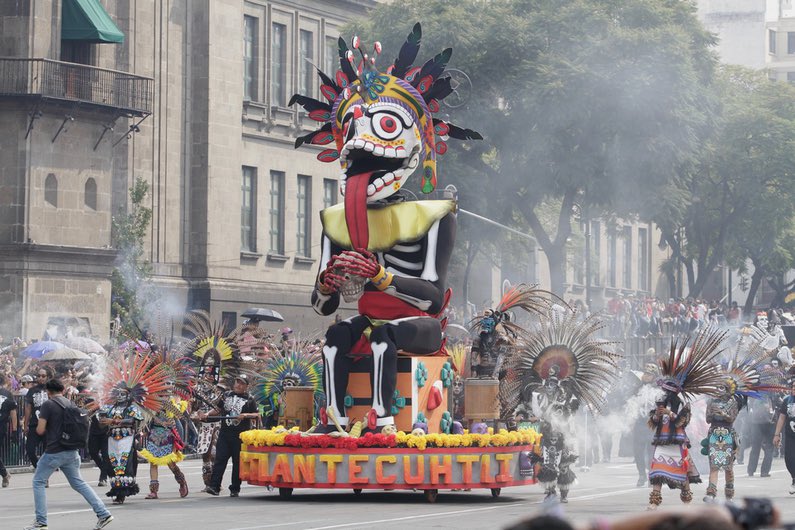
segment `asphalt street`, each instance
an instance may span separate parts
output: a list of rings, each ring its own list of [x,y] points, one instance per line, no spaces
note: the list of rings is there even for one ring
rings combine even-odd
[[[488,490],[440,492],[436,504],[429,504],[420,492],[366,492],[359,496],[340,490],[296,490],[290,499],[282,500],[276,491],[244,485],[240,498],[230,498],[226,490],[217,498],[201,492],[200,462],[186,461],[181,464],[192,490],[188,497],[179,499],[177,485],[169,471],[161,467],[161,499],[144,500],[148,482],[148,467],[142,464],[139,469],[142,494],[129,499],[123,506],[109,506],[115,518],[108,530],[146,529],[215,530],[308,529],[315,530],[352,529],[442,528],[469,529],[499,528],[543,509],[541,486],[531,486],[506,489],[494,500]],[[566,515],[577,521],[586,521],[596,517],[617,517],[644,510],[648,497],[648,488],[637,488],[634,464],[628,459],[619,459],[611,463],[596,464],[589,472],[577,471],[579,478],[570,495],[570,504],[563,505]],[[49,525],[52,530],[90,529],[95,521],[93,513],[80,496],[70,488],[61,474],[55,473],[48,491]],[[748,478],[741,466],[737,466],[736,488],[739,496],[764,496],[772,498],[783,514],[785,521],[795,521],[795,497],[788,494],[789,478],[781,459],[776,458],[770,478]],[[21,529],[33,520],[32,473],[13,475],[10,488],[0,490],[0,530]],[[677,491],[664,490],[663,506],[680,506]],[[96,469],[84,469],[83,474],[95,487],[98,474]],[[706,484],[695,486],[695,505],[701,504]],[[107,488],[95,488],[103,498]]]

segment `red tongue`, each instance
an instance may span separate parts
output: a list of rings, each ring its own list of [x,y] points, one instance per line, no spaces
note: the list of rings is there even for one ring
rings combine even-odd
[[[354,249],[367,248],[369,241],[369,233],[367,217],[367,189],[370,178],[374,171],[349,176],[346,181],[345,188],[345,217],[350,238]]]

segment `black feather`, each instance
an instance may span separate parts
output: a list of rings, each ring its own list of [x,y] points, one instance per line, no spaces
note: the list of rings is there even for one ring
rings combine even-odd
[[[351,83],[359,77],[351,62],[347,59],[346,55],[349,50],[348,46],[343,37],[339,37],[338,42],[338,47],[341,71],[347,76],[349,83]]]
[[[414,25],[411,33],[407,37],[406,41],[402,46],[397,57],[394,62],[394,67],[392,71],[392,75],[402,79],[411,67],[418,54],[420,48],[422,32],[420,23],[419,22]]]
[[[330,104],[299,94],[294,94],[290,100],[288,106],[293,106],[296,102],[303,107],[306,111],[311,112],[315,110],[322,110],[331,111],[332,109]]]
[[[318,74],[321,79],[322,84],[330,86],[338,95],[341,91],[340,87],[336,83],[336,82],[318,68],[317,69]]]
[[[483,138],[481,134],[475,131],[470,129],[466,129],[447,123],[449,130],[448,137],[463,140],[482,140]]]
[[[453,92],[451,77],[443,77],[436,80],[432,86],[423,96],[426,102],[433,100],[441,101]]]
[[[452,48],[447,48],[425,63],[421,69],[420,73],[415,78],[414,85],[418,84],[420,80],[424,79],[425,77],[430,76],[435,80],[443,73],[452,55]]]
[[[331,123],[327,123],[322,127],[305,135],[296,138],[295,143],[295,149],[299,148],[302,144],[310,143],[314,136],[318,134],[318,133],[331,131],[332,125]]]

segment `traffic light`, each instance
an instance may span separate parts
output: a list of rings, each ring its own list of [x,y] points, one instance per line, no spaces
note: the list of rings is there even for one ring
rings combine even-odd
[[[740,287],[743,292],[749,291],[748,290],[748,278],[745,276],[741,276],[740,281]]]

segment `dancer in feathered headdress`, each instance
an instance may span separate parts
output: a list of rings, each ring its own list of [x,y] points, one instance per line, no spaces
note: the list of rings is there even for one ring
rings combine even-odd
[[[470,332],[478,334],[473,343],[470,356],[471,370],[476,377],[498,378],[503,364],[513,352],[519,339],[528,333],[523,327],[512,321],[512,310],[521,309],[532,315],[542,315],[548,313],[556,297],[550,292],[540,289],[536,285],[519,284],[505,292],[502,298],[495,308],[486,310],[483,315],[473,318],[469,325]]]
[[[183,346],[183,353],[190,355],[198,362],[197,373],[192,404],[192,418],[198,425],[198,440],[196,450],[202,457],[202,477],[206,489],[210,484],[215,452],[220,425],[220,421],[198,421],[199,415],[212,411],[224,391],[219,385],[226,374],[228,366],[234,363],[234,359],[238,356],[236,343],[231,334],[224,334],[224,325],[212,321],[206,311],[192,311],[186,315],[185,333],[194,338]]]
[[[701,442],[703,455],[708,456],[710,466],[709,481],[704,502],[714,501],[717,495],[717,485],[720,469],[725,471],[725,494],[727,501],[734,498],[734,463],[737,449],[739,445],[734,423],[740,411],[748,402],[749,397],[768,401],[770,392],[781,392],[787,389],[780,374],[770,368],[768,353],[762,344],[768,335],[758,328],[749,328],[749,332],[737,338],[732,357],[721,366],[723,374],[723,383],[718,385],[718,395],[709,399],[706,411],[706,421],[710,425],[707,437]]]
[[[656,509],[662,502],[661,490],[664,483],[673,489],[680,489],[680,499],[686,504],[692,500],[691,483],[700,483],[701,479],[689,453],[690,443],[685,430],[691,419],[690,403],[682,405],[682,398],[690,399],[699,394],[714,396],[719,395],[719,387],[725,382],[716,360],[724,350],[725,331],[708,327],[701,330],[692,341],[672,342],[669,355],[659,361],[661,375],[657,382],[661,390],[656,402],[656,408],[650,411],[648,425],[655,431],[652,443],[654,448],[649,479],[652,489],[649,499],[649,509]]]
[[[137,467],[137,452],[134,445],[134,438],[138,431],[142,422],[149,420],[161,410],[169,395],[168,373],[162,366],[149,363],[145,356],[135,352],[131,352],[109,363],[103,391],[104,405],[98,413],[100,424],[109,427],[108,453],[112,474],[109,480],[111,488],[107,495],[114,498],[114,504],[122,504],[126,497],[137,494],[140,490],[136,481]]]
[[[174,349],[170,349],[166,343],[149,351],[148,360],[154,365],[161,366],[168,375],[168,386],[170,394],[163,407],[152,419],[148,426],[145,446],[140,453],[150,464],[150,492],[145,498],[150,499],[157,499],[159,490],[159,466],[164,465],[172,472],[179,486],[180,497],[186,497],[189,491],[185,476],[177,464],[185,458],[182,451],[185,445],[181,424],[178,420],[187,412],[195,381],[195,373],[192,367],[192,361]]]
[[[267,425],[275,425],[284,412],[284,396],[285,388],[292,387],[310,387],[314,390],[315,416],[322,402],[322,361],[319,348],[313,341],[305,340],[298,342],[292,349],[283,355],[279,352],[270,356],[266,362],[261,381],[255,385],[253,394],[258,403],[262,406]]]
[[[570,467],[578,458],[571,446],[573,439],[571,418],[582,402],[598,411],[616,375],[619,355],[612,351],[612,343],[595,338],[594,334],[606,325],[595,314],[579,322],[577,313],[566,311],[551,311],[542,318],[539,329],[527,336],[525,343],[508,367],[507,384],[500,390],[501,398],[518,407],[533,422],[541,421],[542,439],[542,466],[537,478],[545,486],[546,500],[552,500],[557,496],[556,487],[560,489],[560,502],[566,502],[570,486],[576,478]]]

